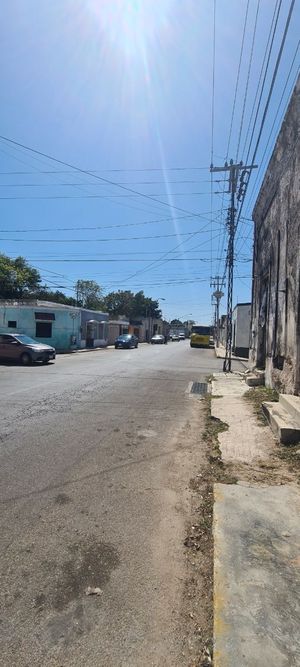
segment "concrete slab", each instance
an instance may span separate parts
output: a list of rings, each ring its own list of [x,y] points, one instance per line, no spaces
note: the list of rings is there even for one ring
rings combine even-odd
[[[230,374],[215,374],[212,386],[212,399],[211,412],[212,416],[226,423],[229,427],[227,431],[219,433],[218,438],[223,462],[242,462],[249,463],[260,459],[264,459],[270,454],[270,434],[269,427],[264,427],[258,424],[256,416],[253,413],[252,407],[243,398],[243,394],[249,389],[243,380],[238,375]],[[213,400],[214,395],[221,396],[220,398]]]
[[[248,389],[243,378],[239,374],[229,373],[214,373],[212,383],[212,396],[215,395],[219,396],[222,395],[242,396]]]
[[[300,521],[300,493],[298,488],[293,486],[255,487],[216,484],[214,488],[215,501],[214,516],[214,546],[215,552],[214,575],[214,667],[294,667],[300,665]]]

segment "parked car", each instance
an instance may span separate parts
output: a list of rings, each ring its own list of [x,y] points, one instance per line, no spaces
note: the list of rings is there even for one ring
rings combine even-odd
[[[180,332],[179,335],[179,339],[181,340],[185,340],[185,336],[184,332]]]
[[[150,344],[164,344],[165,340],[165,337],[162,335],[156,334],[154,335],[153,335],[150,342],[152,343]]]
[[[26,335],[17,333],[15,334],[0,334],[0,357],[4,359],[18,361],[25,365],[29,365],[33,362],[40,361],[47,364],[50,360],[54,360],[56,356],[56,349],[44,343],[41,343]]]
[[[128,349],[133,348],[137,348],[138,346],[138,339],[135,335],[131,334],[124,334],[115,339],[115,349],[122,348],[126,348]]]
[[[178,334],[176,333],[174,333],[170,335],[170,340],[173,341],[179,341],[180,339]]]

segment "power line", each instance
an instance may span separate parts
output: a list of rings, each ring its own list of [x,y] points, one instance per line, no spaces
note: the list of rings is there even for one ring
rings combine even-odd
[[[198,214],[175,206],[167,202],[162,201],[151,195],[139,192],[133,189],[123,185],[119,185],[113,181],[78,167],[72,164],[54,157],[41,151],[32,148],[21,143],[4,136],[5,135],[0,135],[0,139],[14,145],[62,165],[79,172],[90,176],[110,185],[112,185],[122,189],[140,197],[145,198],[161,205],[164,205],[184,213],[191,214],[198,218]]]
[[[247,4],[245,14],[241,44],[238,67],[237,71],[237,75],[234,93],[234,97],[231,118],[230,123],[228,140],[225,160],[226,162],[228,158],[231,139],[237,98],[237,93],[239,85],[241,66],[243,56],[245,36],[248,16],[249,6],[249,0],[247,0]],[[226,229],[224,224],[224,232],[222,242],[218,244],[218,255],[221,249],[221,256],[224,250],[226,235]],[[226,175],[224,175],[224,185],[222,195],[221,209],[223,214],[224,208],[224,201],[226,182]],[[221,262],[219,262],[217,269],[216,274],[219,274],[221,266]]]
[[[256,35],[257,23],[260,5],[260,0],[257,0],[257,5],[253,33],[251,47],[249,62],[245,90],[243,103],[241,119],[239,132],[237,149],[236,154],[236,162],[238,159],[239,151],[242,132],[244,120],[244,117],[246,105],[248,93],[249,82],[252,65],[253,59],[253,55],[255,39]]]
[[[300,41],[298,42],[294,55],[290,68],[282,94],[278,105],[276,114],[269,134],[268,139],[265,145],[265,149],[261,159],[261,165],[258,171],[251,193],[249,196],[249,200],[251,200],[253,196],[255,188],[259,178],[261,172],[263,168],[264,161],[268,148],[272,135],[273,131],[279,112],[286,90],[288,83],[289,78],[292,71],[295,60],[299,49]],[[289,98],[281,117],[279,124],[281,126],[283,118],[286,112],[287,107],[289,103]],[[299,68],[298,68],[291,87],[293,91],[293,89],[299,74]],[[290,98],[291,91],[289,95]]]
[[[265,63],[267,57],[269,45],[271,39],[272,31],[276,15],[279,0],[276,0],[270,28],[266,45],[263,59],[262,63],[254,100],[250,117],[246,134],[243,148],[242,153],[242,160],[244,155],[246,148],[247,143],[252,121],[255,110],[256,103],[259,92],[261,81],[263,74]]]
[[[279,52],[277,58],[275,66],[267,99],[265,106],[260,128],[257,139],[252,158],[252,164],[254,163],[259,145],[267,114],[277,74],[280,63],[283,50],[293,10],[295,2],[295,0],[291,0],[288,16],[286,22],[284,31],[280,46]]]
[[[81,182],[70,182],[48,183],[0,183],[0,187],[44,187],[67,187],[82,186],[103,187],[102,184],[94,183],[89,181]],[[149,181],[117,182],[117,185],[145,185],[168,184],[191,184],[208,183],[210,184],[211,180],[205,179],[198,180],[200,179],[194,180],[189,179],[187,180],[177,180],[173,181],[167,180],[153,181]],[[222,182],[220,181],[214,180],[215,183]]]
[[[145,209],[138,206],[133,203],[129,204],[128,201],[126,204],[124,201],[120,202],[116,200],[112,200],[114,204],[123,208],[128,208],[136,211],[149,212]],[[32,160],[42,163],[42,164],[47,162],[37,157],[31,156]],[[21,160],[20,158],[13,155],[13,159],[24,164],[28,163],[28,161]],[[19,148],[12,146],[12,150],[21,153],[23,157],[24,152]],[[84,189],[82,185],[75,185],[76,189],[82,191],[89,192]],[[0,148],[0,152],[8,153]],[[37,169],[34,173],[38,172],[39,173]],[[60,172],[54,172],[55,174]],[[72,173],[74,174],[74,170]],[[148,207],[149,209],[149,204]],[[153,209],[153,204],[152,207]]]
[[[261,162],[261,165],[259,170],[251,192],[249,198],[248,208],[250,207],[252,199],[253,199],[260,172],[264,166],[264,160],[266,153],[272,134],[273,130],[279,111],[284,94],[287,86],[288,78],[285,87],[280,100],[275,118],[273,123]],[[253,234],[253,225],[249,231],[248,235],[244,239],[240,235],[238,238],[239,241],[243,239],[242,243],[237,251],[237,252],[241,252],[247,240],[251,240],[251,234]],[[279,123],[279,128],[277,128],[277,132],[281,126],[290,100],[288,100],[282,113]],[[292,91],[296,83],[299,73],[299,67],[292,84]],[[273,148],[273,146],[268,153],[266,163],[269,161]],[[297,52],[299,48],[300,42],[298,42],[297,48],[294,56],[292,65],[293,65]],[[291,72],[292,66],[291,66],[288,76],[289,77]]]
[[[240,76],[241,66],[244,48],[244,42],[245,38],[249,7],[249,0],[247,0],[247,4],[246,6],[242,37],[241,44],[239,60],[238,67],[236,83],[234,95],[234,99],[232,112],[230,126],[229,135],[226,153],[226,161],[229,153],[230,144],[232,133],[235,110]]]
[[[211,114],[211,164],[213,163],[214,153],[214,125],[215,103],[215,63],[216,41],[216,0],[214,0],[213,5],[213,42],[212,65],[212,91]],[[212,212],[213,192],[213,176],[211,172],[210,185],[210,194],[211,210]],[[211,273],[212,271],[212,214],[211,217],[211,255]]]
[[[87,169],[87,172],[91,174],[105,173],[120,172],[154,172],[177,171],[188,171],[207,170],[207,166],[200,167],[185,167],[155,168],[133,169],[115,169],[97,170]],[[0,171],[0,175],[13,175],[38,174],[36,173],[45,174],[74,174],[74,166],[73,169],[67,170],[60,170],[18,171]],[[5,140],[9,141],[8,139]]]
[[[141,240],[152,239],[157,239],[174,237],[183,236],[192,236],[199,231],[195,232],[183,232],[179,234],[175,233],[162,235],[156,235],[136,237],[129,237],[95,238],[92,239],[93,243],[96,242],[104,242],[127,241]],[[91,239],[84,238],[80,239],[75,239],[71,238],[65,239],[43,239],[29,238],[31,239],[19,238],[20,239],[12,238],[0,237],[0,241],[19,242],[42,243],[83,243],[87,242],[90,243]]]
[[[260,127],[252,157],[252,166],[255,160],[258,148],[262,134],[268,110],[274,87],[285,43],[295,2],[295,0],[291,0],[288,15],[286,21],[284,30],[280,45],[272,78],[261,122]],[[236,223],[236,227],[238,225],[240,216],[242,211],[243,207],[249,184],[251,174],[250,172],[249,178],[246,183],[244,193],[239,210]],[[251,139],[248,154],[249,155],[252,139]]]
[[[84,231],[104,229],[111,229],[128,227],[137,226],[141,226],[151,224],[160,224],[163,222],[167,222],[187,219],[195,217],[192,215],[185,215],[187,216],[170,217],[153,220],[139,222],[133,223],[126,223],[110,225],[84,226],[60,227],[35,228],[1,229],[2,233],[18,233],[41,232],[66,231]],[[206,217],[211,212],[209,211],[208,211],[198,215],[205,220],[210,220],[210,218]],[[215,210],[214,213],[218,213],[218,210]]]
[[[112,200],[110,199],[132,198],[137,196],[133,194],[127,195],[119,194],[99,195],[90,194],[86,195],[53,195],[31,196],[23,195],[9,196],[0,196],[0,200],[10,201],[13,200],[52,200],[87,199],[105,199]],[[182,196],[186,197],[193,196],[209,196],[209,192],[182,192],[178,193],[172,193],[172,196]],[[169,197],[169,193],[152,193],[146,196],[152,199],[155,197]],[[185,210],[169,204],[163,202],[167,205],[181,211]],[[199,217],[199,215],[195,213],[189,213],[194,217]],[[222,194],[217,191],[212,194]],[[143,193],[138,193],[143,196]]]

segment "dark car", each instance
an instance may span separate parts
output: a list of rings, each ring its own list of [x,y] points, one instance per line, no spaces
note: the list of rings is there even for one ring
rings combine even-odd
[[[123,334],[118,337],[115,341],[115,349],[122,348],[126,348],[128,349],[133,348],[137,348],[138,346],[138,339],[135,335],[131,334]]]
[[[55,359],[56,353],[55,348],[35,340],[26,335],[17,333],[15,334],[0,334],[0,357],[4,359],[21,362],[24,365],[29,365],[33,362],[39,361],[46,363]]]
[[[151,344],[164,344],[165,341],[165,337],[163,335],[155,334],[151,339]]]

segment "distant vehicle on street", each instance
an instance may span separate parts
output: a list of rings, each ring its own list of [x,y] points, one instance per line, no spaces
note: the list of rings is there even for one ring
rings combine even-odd
[[[177,333],[171,333],[170,338],[171,341],[180,341],[179,334]]]
[[[56,352],[55,348],[43,343],[38,342],[32,338],[25,335],[16,333],[17,334],[0,334],[0,358],[13,361],[18,361],[24,365],[29,365],[34,362],[40,361],[47,364],[50,360],[54,361],[56,356]]]
[[[181,340],[185,340],[185,333],[183,332],[179,332],[179,339]]]
[[[138,339],[135,335],[131,334],[124,334],[115,339],[115,349],[124,348],[130,349],[139,347],[138,346]]]
[[[153,335],[150,342],[152,343],[150,344],[164,344],[165,340],[165,337],[162,335],[156,334],[154,335]]]
[[[199,347],[209,348],[210,342],[211,331],[211,327],[204,325],[193,325],[191,330],[190,345],[192,347]]]

